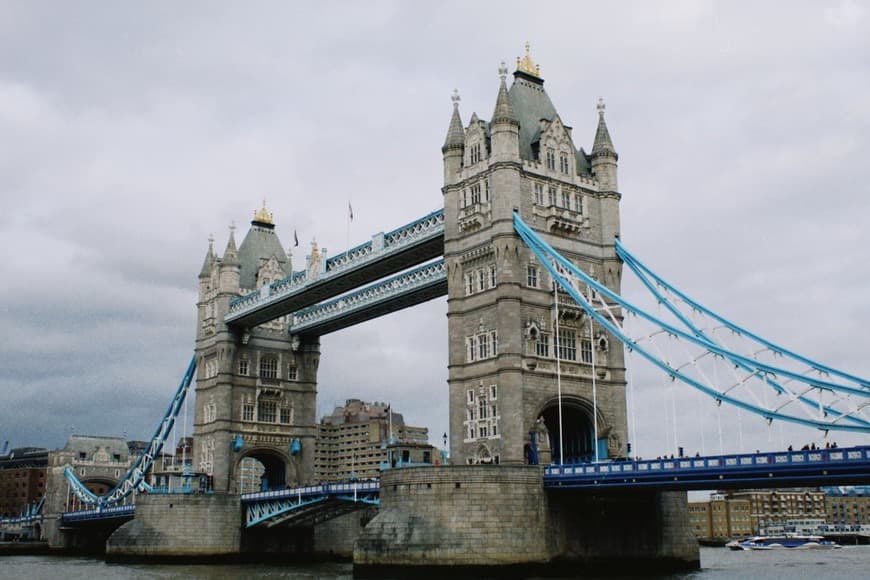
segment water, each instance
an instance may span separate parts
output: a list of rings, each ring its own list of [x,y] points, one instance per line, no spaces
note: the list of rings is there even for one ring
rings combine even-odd
[[[88,580],[117,579],[121,580],[194,579],[261,579],[278,578],[303,579],[352,579],[352,566],[348,563],[328,563],[305,565],[132,565],[106,564],[102,560],[82,558],[45,556],[0,556],[0,578],[12,580],[22,579],[33,580],[49,579]],[[835,579],[840,580],[864,580],[870,577],[870,546],[852,546],[837,550],[772,551],[737,552],[721,548],[701,548],[702,570],[690,573],[660,576],[658,580],[702,579],[802,580],[808,578],[815,580]]]

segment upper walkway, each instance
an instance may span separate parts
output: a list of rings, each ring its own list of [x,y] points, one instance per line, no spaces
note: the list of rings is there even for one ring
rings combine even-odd
[[[225,322],[231,326],[249,328],[288,314],[299,311],[385,277],[442,256],[444,251],[444,213],[442,208],[421,218],[385,234],[381,233],[375,234],[370,241],[307,268],[249,294],[235,299],[231,303]]]

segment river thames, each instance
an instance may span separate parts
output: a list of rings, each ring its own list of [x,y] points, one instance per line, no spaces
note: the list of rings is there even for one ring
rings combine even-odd
[[[44,556],[0,556],[0,578],[37,580],[46,579],[85,580],[117,579],[126,580],[146,580],[178,578],[193,579],[227,579],[246,578],[261,579],[282,578],[305,579],[352,579],[352,565],[348,563],[327,563],[307,565],[131,565],[108,564],[96,559]],[[770,579],[799,580],[808,578],[852,580],[865,579],[870,575],[870,546],[851,546],[836,550],[773,551],[737,552],[721,548],[701,548],[702,569],[696,572],[657,576],[660,580],[693,579]]]

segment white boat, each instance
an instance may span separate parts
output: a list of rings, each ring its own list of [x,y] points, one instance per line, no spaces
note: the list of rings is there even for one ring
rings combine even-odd
[[[756,536],[742,540],[732,540],[725,545],[732,550],[756,550],[789,549],[799,550],[808,549],[832,549],[841,548],[841,546],[835,542],[830,540],[825,540],[822,536],[814,535],[784,534],[785,535],[762,536]]]

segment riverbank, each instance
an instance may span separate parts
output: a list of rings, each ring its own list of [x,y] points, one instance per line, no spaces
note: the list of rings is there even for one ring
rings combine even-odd
[[[25,542],[0,542],[0,556],[9,555],[43,555],[49,553],[49,545],[45,542],[23,541]]]

